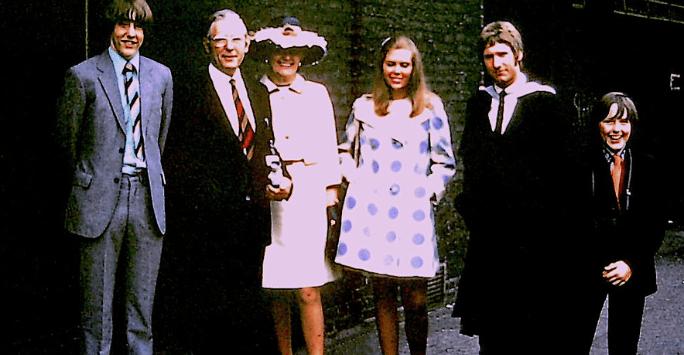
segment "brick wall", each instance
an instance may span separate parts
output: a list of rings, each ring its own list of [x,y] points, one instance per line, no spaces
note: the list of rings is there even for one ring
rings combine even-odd
[[[328,40],[328,55],[318,66],[302,68],[301,73],[307,78],[324,83],[331,94],[335,108],[338,130],[341,134],[355,98],[369,89],[375,58],[383,40],[394,33],[408,34],[422,51],[428,85],[443,99],[449,117],[455,150],[460,137],[465,102],[481,82],[481,66],[476,52],[477,38],[482,25],[482,0],[449,1],[365,0],[350,1],[334,0],[325,3],[311,0],[296,0],[285,3],[270,0],[262,2],[258,7],[251,5],[242,6],[242,13],[252,31],[268,25],[272,18],[287,15],[298,17],[304,28],[316,31]],[[429,282],[429,300],[431,308],[438,307],[452,301],[455,293],[455,281],[462,266],[466,237],[463,226],[451,202],[459,188],[460,172],[449,187],[446,197],[437,210],[437,225],[443,266],[438,276]],[[372,296],[368,281],[362,275],[347,273],[343,279],[325,287],[323,293],[326,318],[326,330],[329,336],[374,317]]]
[[[375,58],[383,40],[392,34],[401,33],[411,36],[422,53],[427,81],[430,88],[442,98],[450,121],[455,150],[460,138],[465,103],[481,81],[481,67],[475,50],[483,16],[482,0],[327,0],[293,0],[286,2],[275,0],[264,0],[259,2],[210,0],[192,3],[180,0],[169,0],[153,4],[154,0],[149,0],[159,24],[155,31],[155,38],[145,50],[170,66],[177,77],[181,77],[189,61],[207,62],[202,56],[200,40],[206,32],[205,23],[196,20],[222,8],[231,8],[242,16],[251,31],[270,25],[272,19],[286,15],[296,16],[305,29],[316,31],[328,40],[328,54],[318,66],[302,68],[300,72],[309,79],[324,83],[332,96],[339,134],[343,130],[354,100],[369,89]],[[429,283],[430,307],[436,307],[452,301],[455,291],[455,280],[461,268],[466,238],[463,226],[451,202],[459,188],[460,172],[448,188],[446,197],[437,210],[437,227],[443,266],[438,276]],[[344,278],[324,288],[324,304],[326,315],[326,327],[329,336],[373,317],[372,295],[367,280],[361,275],[347,274]],[[259,76],[267,70],[264,64],[249,59],[249,53],[244,66],[252,76]],[[172,34],[179,28],[185,28],[180,44]],[[187,57],[177,55],[180,51],[190,53]]]

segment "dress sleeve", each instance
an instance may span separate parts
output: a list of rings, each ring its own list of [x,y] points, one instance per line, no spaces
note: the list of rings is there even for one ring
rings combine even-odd
[[[358,150],[358,137],[360,126],[359,121],[355,119],[355,112],[358,106],[354,103],[351,113],[347,122],[344,134],[338,147],[338,152],[340,167],[341,177],[349,182],[354,171],[357,167],[357,161],[359,153]]]
[[[318,137],[320,149],[320,164],[324,165],[326,186],[337,185],[341,182],[340,168],[336,151],[337,141],[336,123],[332,101],[326,88],[322,86],[320,96],[322,108],[320,120],[320,136]]]
[[[443,104],[439,98],[435,97],[432,101],[433,105],[433,115],[430,119],[429,139],[430,149],[430,163],[428,171],[428,176],[429,184],[438,201],[443,197],[447,184],[451,179],[455,173],[455,159],[451,141],[451,136],[448,119]]]

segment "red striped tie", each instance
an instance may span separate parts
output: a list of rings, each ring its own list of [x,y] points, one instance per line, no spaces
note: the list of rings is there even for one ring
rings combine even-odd
[[[252,158],[254,147],[252,143],[254,132],[247,116],[245,113],[244,107],[241,101],[235,84],[235,80],[231,78],[230,82],[232,90],[232,94],[238,117],[239,129],[238,138],[245,153],[248,159]]]

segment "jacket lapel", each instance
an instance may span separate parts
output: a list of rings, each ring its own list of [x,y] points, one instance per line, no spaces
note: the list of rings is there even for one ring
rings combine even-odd
[[[205,90],[206,103],[205,105],[210,111],[210,116],[220,128],[227,138],[230,146],[239,149],[239,141],[230,123],[211,79],[207,71],[205,81],[206,85]]]
[[[146,98],[148,93],[151,89],[152,81],[154,77],[151,72],[153,67],[147,65],[144,57],[140,56],[139,81],[139,85],[141,105],[141,117],[142,133],[143,137],[147,137],[148,120],[154,117],[160,117],[157,115],[151,115],[150,112],[152,100]]]
[[[104,53],[99,56],[99,61],[97,67],[100,73],[98,78],[113,110],[114,115],[122,131],[125,132],[125,119],[124,112],[121,101],[121,97],[113,64],[107,50]]]

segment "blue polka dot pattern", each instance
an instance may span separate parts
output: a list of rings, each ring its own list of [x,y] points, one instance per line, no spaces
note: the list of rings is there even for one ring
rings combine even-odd
[[[443,123],[442,119],[438,117],[434,117],[432,120],[432,124],[435,129],[438,130],[442,128],[443,124]]]
[[[337,254],[341,256],[343,256],[347,254],[348,248],[346,244],[344,243],[339,243],[337,250],[338,252]]]
[[[345,232],[349,232],[351,230],[352,226],[352,224],[350,220],[344,220],[342,226],[342,231]]]
[[[368,205],[368,210],[369,214],[373,216],[377,214],[378,210],[378,207],[374,204],[372,203]]]
[[[443,192],[440,184],[451,179],[455,165],[448,120],[442,103],[436,98],[432,106],[416,117],[409,118],[411,106],[409,100],[393,102],[389,108],[393,120],[385,126],[382,118],[375,115],[372,99],[365,98],[355,101],[353,117],[361,122],[359,135],[361,139],[359,161],[358,168],[346,175],[350,180],[342,216],[342,229],[336,262],[342,265],[384,275],[403,277],[433,277],[439,268],[439,262],[430,195]],[[358,126],[350,126],[350,134],[340,147],[352,146],[351,138],[357,132],[351,130]]]
[[[419,146],[420,148],[420,153],[423,154],[427,153],[428,151],[428,142],[426,141],[422,141]]]

